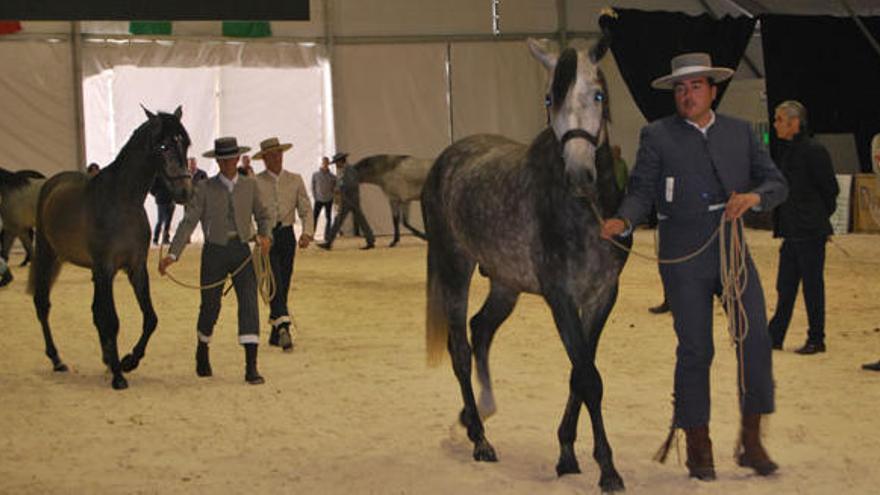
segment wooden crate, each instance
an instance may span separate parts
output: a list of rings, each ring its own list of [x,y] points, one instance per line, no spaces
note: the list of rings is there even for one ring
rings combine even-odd
[[[852,199],[851,203],[852,207],[853,232],[861,232],[880,233],[880,175],[874,174],[855,174],[853,182]]]

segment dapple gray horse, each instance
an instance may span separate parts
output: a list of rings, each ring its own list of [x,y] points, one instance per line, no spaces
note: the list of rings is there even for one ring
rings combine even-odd
[[[434,160],[417,158],[406,155],[395,155],[383,154],[370,156],[359,161],[354,166],[358,173],[360,183],[374,184],[380,187],[388,198],[393,218],[394,234],[390,247],[397,245],[400,238],[400,222],[402,218],[404,226],[420,239],[426,239],[425,234],[410,224],[409,219],[409,211],[411,202],[418,200],[429,171]]]
[[[496,461],[496,452],[485,436],[482,418],[496,411],[487,356],[495,332],[512,311],[521,292],[541,295],[550,306],[556,326],[572,365],[569,396],[558,434],[561,453],[556,467],[558,475],[580,472],[573,445],[582,404],[586,405],[593,423],[594,457],[602,469],[599,484],[603,491],[623,490],[624,484],[613,463],[601,412],[603,385],[595,360],[599,337],[618,294],[618,277],[628,255],[600,238],[600,216],[613,215],[624,194],[616,184],[608,141],[608,105],[605,81],[596,64],[608,47],[604,39],[587,53],[566,49],[557,58],[530,39],[530,50],[552,74],[550,93],[550,125],[527,146],[496,135],[477,135],[457,141],[440,154],[428,177],[421,197],[428,239],[426,331],[429,362],[436,362],[447,348],[465,405],[459,417],[474,445],[473,457],[479,461]],[[471,276],[476,265],[490,280],[490,294],[478,313],[470,320],[471,344],[467,336],[467,302]],[[483,388],[478,409],[471,382],[471,356],[476,360],[478,379]]]

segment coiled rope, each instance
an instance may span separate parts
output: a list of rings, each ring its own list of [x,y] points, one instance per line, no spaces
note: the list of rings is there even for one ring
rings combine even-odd
[[[220,280],[204,285],[196,285],[183,282],[174,277],[167,269],[165,275],[173,282],[180,286],[196,290],[206,290],[224,286],[228,280],[230,284],[224,292],[224,296],[231,289],[234,277],[240,273],[248,264],[252,262],[256,278],[258,293],[263,301],[268,305],[274,297],[276,290],[276,285],[269,258],[268,256],[263,255],[259,243],[255,243],[249,256],[232,272]],[[159,254],[159,260],[163,259],[164,255],[164,245],[160,245]]]

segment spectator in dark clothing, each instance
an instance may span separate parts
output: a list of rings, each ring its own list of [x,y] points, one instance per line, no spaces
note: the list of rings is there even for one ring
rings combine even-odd
[[[195,185],[199,182],[208,178],[207,172],[197,167],[197,161],[195,157],[188,157],[188,170],[191,175],[192,179],[192,184]]]
[[[360,249],[373,249],[375,245],[375,239],[371,228],[360,208],[359,191],[359,176],[357,170],[351,165],[346,165],[347,153],[337,153],[330,162],[337,164],[337,171],[341,170],[338,185],[341,195],[341,208],[334,220],[328,235],[323,243],[317,244],[321,249],[331,250],[333,242],[348,214],[353,212],[355,225],[365,237],[367,244]]]
[[[154,197],[157,208],[157,222],[154,228],[152,241],[154,245],[158,244],[160,232],[162,233],[162,244],[170,244],[170,238],[169,231],[175,209],[175,205],[170,192],[164,182],[156,178],[150,192]]]
[[[807,342],[794,352],[806,355],[825,352],[825,313],[824,276],[825,248],[828,236],[833,233],[829,218],[836,208],[836,200],[839,189],[828,151],[819,143],[810,137],[807,131],[807,113],[805,107],[797,101],[789,100],[778,105],[775,110],[774,128],[780,141],[778,157],[781,169],[790,186],[789,197],[773,211],[774,236],[783,238],[780,250],[777,284],[778,299],[775,313],[768,326],[774,349],[781,349],[790,322],[799,284],[803,281],[803,293],[809,324]]]

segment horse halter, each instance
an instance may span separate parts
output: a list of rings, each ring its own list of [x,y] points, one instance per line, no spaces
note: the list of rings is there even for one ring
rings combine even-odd
[[[599,147],[599,140],[597,135],[592,134],[584,129],[577,128],[566,131],[560,139],[560,151],[562,151],[567,143],[570,139],[581,138],[585,139],[590,143],[597,148]],[[552,105],[552,100],[551,95],[547,92],[544,102],[546,110],[546,124],[549,128],[551,125],[551,114],[550,109]],[[605,123],[605,119],[603,118],[601,122],[599,131],[600,135]]]

